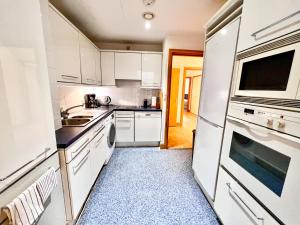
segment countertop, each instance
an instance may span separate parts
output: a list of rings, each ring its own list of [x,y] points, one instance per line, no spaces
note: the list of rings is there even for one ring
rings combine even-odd
[[[161,111],[161,109],[151,108],[146,108],[139,106],[122,106],[112,105],[110,106],[102,106],[98,108],[85,110],[86,109],[82,109],[81,113],[84,113],[84,111],[89,112],[94,112],[97,116],[96,115],[94,120],[93,120],[85,126],[83,127],[63,127],[57,130],[56,133],[57,148],[63,149],[68,147],[81,137],[92,128],[101,121],[106,118],[112,113],[115,111]],[[98,116],[97,113],[97,112],[101,113]]]

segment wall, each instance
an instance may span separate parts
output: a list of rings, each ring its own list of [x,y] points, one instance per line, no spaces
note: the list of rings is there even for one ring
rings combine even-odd
[[[84,94],[94,93],[98,96],[106,96],[106,95],[110,96],[112,100],[111,104],[122,105],[142,105],[144,98],[150,99],[153,96],[159,96],[159,90],[143,89],[140,88],[140,82],[134,81],[117,81],[117,86],[102,87],[82,86],[68,86],[64,84],[60,84],[58,87],[59,105],[64,109],[76,105],[82,104],[84,101]]]
[[[108,42],[97,42],[96,44],[100,49],[113,50],[123,50],[142,51],[147,51],[162,52],[162,44],[160,43],[155,44],[147,43],[126,43]]]
[[[163,96],[162,109],[162,127],[161,144],[164,144],[165,127],[166,115],[166,111],[167,89],[167,81],[168,65],[168,61],[169,49],[176,49],[197,50],[203,50],[204,48],[204,35],[169,35],[164,39],[163,46],[163,59],[162,80],[162,92]]]

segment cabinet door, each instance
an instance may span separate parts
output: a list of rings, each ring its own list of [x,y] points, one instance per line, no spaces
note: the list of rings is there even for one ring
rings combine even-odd
[[[1,165],[0,174],[0,190],[49,155],[56,151],[56,144],[51,101],[49,80],[47,66],[45,43],[44,39],[39,0],[20,1],[12,0],[4,0],[0,2],[0,27],[1,31],[0,40],[0,122],[2,128],[0,132],[1,139],[0,144]]]
[[[115,55],[115,77],[116,79],[135,80],[141,80],[141,53],[130,53],[116,52]]]
[[[96,70],[95,68],[96,74],[96,84],[100,86],[101,86],[102,82],[101,67],[100,62],[101,58],[100,60],[101,56],[100,58],[100,53],[96,48],[95,53],[95,62]]]
[[[104,164],[106,158],[105,145],[106,143],[105,132],[104,130],[101,132],[94,138],[93,143],[93,148],[91,153],[92,159],[92,181],[94,182],[96,179],[101,169]]]
[[[96,65],[95,50],[96,50],[92,43],[86,37],[81,34],[79,35],[80,45],[80,53],[81,65],[82,83],[89,84],[96,84]]]
[[[142,87],[157,87],[159,88],[161,84],[162,61],[162,55],[160,54],[142,54]]]
[[[79,44],[78,31],[71,25],[53,9],[49,6],[49,14],[50,28],[53,42],[53,46],[54,62],[57,72],[57,81],[66,82],[77,83],[81,83],[80,62],[79,48]]]
[[[100,53],[101,57],[101,65],[102,81],[102,85],[105,86],[115,86],[115,67],[114,69],[115,63],[115,53],[113,52],[102,52]]]
[[[116,118],[116,142],[134,142],[134,118]]]
[[[156,142],[160,141],[161,133],[161,113],[159,112],[154,112],[150,113],[146,112],[139,112],[135,113],[135,141],[138,142]]]
[[[284,1],[280,0],[244,0],[240,31],[239,38],[238,48],[238,52],[242,51],[255,46],[271,40],[300,29],[300,11],[299,13],[300,5],[300,0],[288,0]]]

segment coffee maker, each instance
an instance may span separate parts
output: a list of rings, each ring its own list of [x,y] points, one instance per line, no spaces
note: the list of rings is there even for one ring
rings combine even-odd
[[[94,94],[87,94],[84,96],[85,108],[97,108],[99,105],[98,101],[96,99],[96,95]]]

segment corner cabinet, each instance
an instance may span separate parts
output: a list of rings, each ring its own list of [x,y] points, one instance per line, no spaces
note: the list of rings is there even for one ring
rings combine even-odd
[[[81,34],[79,34],[80,49],[81,69],[82,79],[82,83],[87,84],[96,84],[96,60],[95,53],[96,47],[95,49],[94,45],[90,42],[91,41]]]
[[[240,52],[255,46],[272,40],[296,31],[300,29],[300,22],[299,24],[300,16],[300,0],[290,0],[286,1],[278,0],[244,0],[243,5],[243,10],[242,14],[238,45],[238,52]]]
[[[129,52],[116,52],[115,55],[115,79],[128,80],[141,80],[141,53]]]
[[[19,1],[15,0],[2,0],[0,3],[0,27],[1,31],[0,42],[0,100],[1,104],[0,111],[1,134],[0,151],[1,158],[0,181],[0,191],[6,187],[39,163],[45,159],[56,151],[56,143],[50,92],[50,87],[47,66],[47,62],[45,40],[42,21],[40,0]]]
[[[81,83],[80,61],[79,48],[79,37],[78,31],[59,14],[56,10],[49,6],[49,17],[50,27],[53,43],[53,53],[55,57],[54,61],[57,72],[57,81],[71,83]]]
[[[162,54],[158,53],[142,53],[142,79],[141,86],[145,88],[160,88],[161,84],[162,66]]]
[[[100,52],[101,57],[101,65],[102,81],[102,85],[105,86],[115,86],[115,53],[113,52]]]

